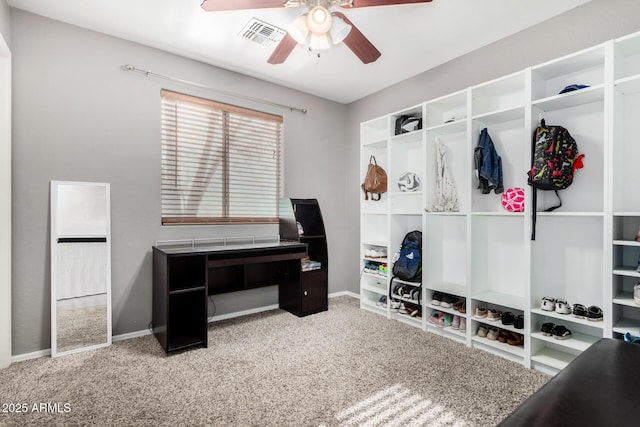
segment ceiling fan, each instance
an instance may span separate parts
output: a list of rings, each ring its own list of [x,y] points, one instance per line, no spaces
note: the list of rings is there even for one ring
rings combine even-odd
[[[204,0],[201,6],[205,11],[222,11],[285,7],[294,8],[306,8],[307,12],[297,18],[287,26],[287,33],[274,50],[268,60],[269,64],[280,64],[284,62],[298,43],[304,45],[308,44],[310,48],[316,50],[327,49],[342,42],[365,64],[376,61],[382,54],[347,17],[341,11],[330,11],[331,8],[339,7],[345,9],[379,6],[429,2],[433,0]]]

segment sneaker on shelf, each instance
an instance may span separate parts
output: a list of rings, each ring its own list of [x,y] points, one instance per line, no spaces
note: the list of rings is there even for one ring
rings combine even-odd
[[[434,309],[428,319],[428,322],[432,324],[437,325],[439,318],[439,317],[440,312]]]
[[[401,306],[401,302],[396,300],[392,300],[390,303],[390,310],[393,312],[398,312]]]
[[[435,306],[440,306],[443,298],[443,294],[439,292],[434,292],[432,296],[431,304]]]
[[[487,308],[479,307],[478,306],[475,310],[473,317],[477,318],[478,319],[483,319],[487,317]]]
[[[494,341],[498,339],[500,329],[496,327],[491,327],[487,333],[487,338],[490,340]]]
[[[451,324],[451,328],[455,330],[459,330],[460,322],[460,316],[456,315],[454,315]]]
[[[501,323],[504,325],[513,325],[514,323],[514,318],[515,320],[514,313],[506,311],[508,312],[503,312],[501,316]]]
[[[514,320],[513,325],[515,329],[523,329],[524,327],[524,316],[522,315],[516,315],[515,317],[514,315]]]
[[[547,311],[554,311],[555,309],[555,299],[547,297],[543,297],[541,301],[541,309]]]
[[[500,311],[493,309],[489,309],[487,312],[487,320],[492,321],[496,321],[501,319],[501,317],[502,313]]]
[[[376,305],[386,307],[387,303],[387,299],[386,295],[382,295],[379,299]]]
[[[444,313],[443,316],[443,323],[445,327],[449,327],[452,326],[453,319],[453,315],[448,313]]]
[[[634,286],[634,302],[636,305],[640,305],[640,282]]]
[[[489,327],[485,325],[480,325],[477,330],[476,335],[480,337],[486,337],[489,330]]]
[[[640,343],[640,337],[636,337],[632,335],[628,332],[627,331],[624,335],[624,341],[632,343]]]
[[[463,332],[466,332],[466,317],[462,316],[460,316],[460,323],[459,330]]]
[[[571,314],[572,311],[570,306],[569,305],[566,300],[562,299],[557,299],[555,302],[556,307],[555,308],[555,312],[561,314]]]
[[[440,304],[441,307],[446,308],[452,308],[453,306],[458,300],[457,298],[451,295],[447,294],[443,294],[442,300]]]
[[[409,310],[406,307],[404,303],[400,303],[400,306],[398,310],[399,314],[409,314]]]
[[[462,313],[466,313],[466,302],[465,298],[459,298],[458,301],[453,304],[453,309]]]
[[[445,323],[445,313],[441,312],[439,312],[438,317],[438,321],[436,325],[438,327],[443,328],[446,326]]]

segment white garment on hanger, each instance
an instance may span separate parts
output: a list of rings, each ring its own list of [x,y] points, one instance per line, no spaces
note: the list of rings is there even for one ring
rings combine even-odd
[[[430,208],[424,209],[428,212],[455,212],[459,211],[459,203],[456,185],[449,170],[446,158],[446,146],[438,139],[436,139],[436,158],[437,162],[436,179],[436,203]]]

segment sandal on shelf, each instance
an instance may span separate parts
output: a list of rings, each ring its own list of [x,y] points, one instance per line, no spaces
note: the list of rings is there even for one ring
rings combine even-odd
[[[545,336],[551,336],[551,334],[553,329],[556,325],[554,323],[548,322],[550,323],[546,323],[542,324],[541,329],[541,333]]]
[[[562,325],[556,325],[553,329],[551,334],[552,334],[554,339],[562,340],[571,338],[571,331],[564,326]]]
[[[586,316],[587,320],[592,321],[602,321],[603,319],[603,313],[602,309],[596,306],[590,306],[587,310]]]
[[[502,328],[499,332],[498,337],[498,341],[502,343],[506,343],[508,339],[509,335],[509,331],[507,331],[503,329]]]
[[[577,318],[584,319],[587,315],[587,310],[585,306],[581,304],[574,304],[573,307],[573,316]]]

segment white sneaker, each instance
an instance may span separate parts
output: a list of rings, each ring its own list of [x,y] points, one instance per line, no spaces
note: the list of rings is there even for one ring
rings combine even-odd
[[[572,311],[570,306],[565,299],[557,299],[555,302],[556,307],[555,308],[555,312],[559,313],[560,314],[571,314]]]
[[[390,303],[390,310],[394,312],[398,312],[401,306],[402,305],[400,301],[398,301],[392,300]]]
[[[547,297],[543,297],[541,301],[541,309],[547,311],[555,311],[555,300],[552,298]]]

